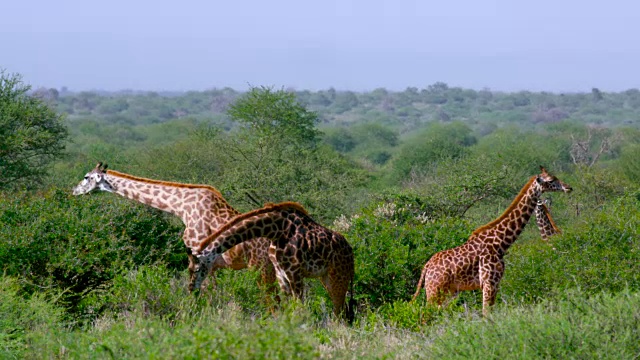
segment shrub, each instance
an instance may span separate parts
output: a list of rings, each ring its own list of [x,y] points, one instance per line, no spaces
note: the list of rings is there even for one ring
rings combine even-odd
[[[473,230],[462,220],[450,218],[430,219],[427,213],[418,210],[420,205],[411,205],[411,202],[400,200],[396,202],[387,202],[365,209],[362,215],[342,220],[342,230],[354,249],[356,270],[355,296],[362,303],[377,307],[384,303],[402,299],[407,300],[413,295],[422,267],[433,254],[439,251],[462,244]]]
[[[603,208],[572,219],[576,224],[565,226],[562,234],[552,237],[549,244],[536,241],[525,243],[516,243],[506,258],[506,273],[501,285],[501,297],[510,303],[535,301],[557,297],[570,288],[580,288],[585,294],[594,294],[602,291],[617,292],[627,287],[635,291],[640,290],[640,275],[637,270],[637,265],[640,261],[640,218],[639,203],[632,193],[617,200],[606,204]]]
[[[167,216],[156,210],[105,194],[73,198],[68,191],[54,189],[36,196],[28,196],[24,194],[10,195],[0,200],[0,223],[7,225],[0,228],[0,270],[8,275],[20,277],[24,282],[24,289],[31,292],[40,288],[56,288],[67,291],[63,297],[71,308],[77,306],[83,295],[104,285],[123,269],[131,268],[136,265],[163,262],[174,268],[182,269],[186,266],[184,246],[180,238],[181,227],[169,221]]]
[[[23,358],[31,340],[30,332],[39,331],[46,332],[57,329],[62,318],[62,310],[57,307],[43,294],[35,294],[26,298],[20,295],[20,285],[15,278],[3,276],[0,279],[0,358]]]

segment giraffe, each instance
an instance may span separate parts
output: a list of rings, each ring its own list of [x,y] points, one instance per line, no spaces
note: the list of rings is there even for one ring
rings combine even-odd
[[[183,241],[186,246],[189,259],[189,266],[190,278],[193,277],[196,260],[192,253],[192,249],[198,248],[199,244],[229,220],[240,213],[228,204],[219,191],[209,185],[196,185],[162,181],[138,177],[108,169],[99,162],[72,191],[74,195],[87,194],[95,190],[100,190],[116,194],[173,214],[179,217],[184,224]],[[257,238],[234,247],[215,260],[211,267],[212,275],[217,269],[226,268],[240,270],[249,267],[261,269],[261,284],[269,287],[276,282],[275,269],[271,264],[268,255],[269,240],[263,238]]]
[[[483,295],[483,316],[488,316],[489,308],[494,304],[500,281],[504,273],[504,256],[509,247],[515,242],[530,218],[542,193],[550,191],[572,192],[572,188],[547,172],[545,168],[540,165],[541,173],[530,178],[510,205],[501,216],[487,224],[478,228],[473,232],[465,243],[457,247],[436,253],[429,259],[422,270],[417,288],[412,300],[415,300],[424,285],[427,301],[440,306],[448,296],[454,295],[460,291],[482,289]]]
[[[345,307],[345,299],[349,286],[353,287],[354,271],[354,256],[352,248],[342,235],[323,226],[314,221],[300,204],[291,201],[278,204],[268,204],[264,207],[239,215],[231,220],[200,244],[197,251],[198,263],[196,270],[195,283],[192,287],[197,288],[209,272],[208,270],[220,254],[232,247],[256,237],[268,238],[271,242],[268,250],[270,258],[275,267],[278,282],[283,292],[301,299],[303,290],[303,278],[319,278],[331,298],[336,316],[343,316],[350,322],[353,318],[353,289],[351,289],[352,300]]]
[[[549,199],[541,200],[543,199],[538,199],[537,205],[535,209],[536,222],[540,232],[542,240],[547,241],[549,237],[559,233],[561,233],[561,231],[556,225],[552,217],[548,206],[546,205],[550,202]]]

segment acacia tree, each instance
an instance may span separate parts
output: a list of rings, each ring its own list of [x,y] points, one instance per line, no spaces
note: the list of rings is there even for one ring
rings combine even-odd
[[[314,128],[317,121],[317,114],[309,111],[297,102],[294,94],[283,90],[276,91],[266,87],[253,88],[231,105],[227,112],[231,119],[240,124],[240,130],[232,139],[229,154],[238,165],[245,163],[252,169],[251,174],[263,178],[263,172],[273,173],[268,168],[291,158],[291,154],[300,154],[315,148],[319,138],[319,132]]]
[[[225,166],[224,179],[228,189],[233,193],[228,197],[235,201],[246,201],[253,206],[268,202],[276,202],[290,200],[301,202],[310,209],[323,209],[320,219],[335,216],[346,206],[347,194],[355,188],[357,182],[352,165],[337,153],[327,147],[319,145],[320,133],[315,127],[318,120],[317,114],[308,110],[298,102],[294,93],[263,87],[253,88],[231,105],[228,111],[229,116],[240,125],[239,131],[218,143],[224,148],[222,152],[230,162]]]
[[[319,131],[315,128],[318,118],[316,113],[309,111],[296,100],[294,93],[265,87],[255,87],[230,106],[228,113],[232,120],[236,121],[248,129],[250,134],[263,143],[268,144],[273,144],[283,139],[296,147],[306,147],[313,146],[318,142]]]
[[[14,74],[7,74],[3,69],[0,73],[0,189],[4,189],[24,185],[27,180],[39,180],[46,172],[46,165],[62,153],[65,146],[64,142],[68,135],[67,129],[64,125],[62,115],[56,113],[46,102],[39,98],[28,94],[31,88],[22,82],[21,76]]]

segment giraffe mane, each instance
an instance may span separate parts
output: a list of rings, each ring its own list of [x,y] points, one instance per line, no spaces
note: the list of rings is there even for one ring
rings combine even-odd
[[[552,227],[556,232],[561,233],[561,231],[557,226],[554,221],[551,215],[549,210],[545,204],[541,204],[542,209],[549,221]]]
[[[197,250],[201,251],[207,247],[210,243],[224,232],[245,219],[258,215],[287,209],[291,209],[302,213],[307,216],[308,214],[307,210],[300,204],[295,202],[285,202],[277,204],[267,203],[264,207],[240,214],[234,217],[216,231],[201,242]]]
[[[147,178],[139,177],[127,174],[112,170],[107,170],[106,172],[107,174],[122,178],[151,184],[181,188],[193,188],[191,189],[200,188],[210,190],[218,196],[223,198],[222,194],[215,188],[213,186],[201,184],[189,184],[174,182],[158,180],[151,179]]]
[[[509,214],[509,213],[515,209],[517,205],[524,196],[530,186],[535,180],[537,176],[532,176],[528,181],[522,188],[518,194],[506,210],[502,214],[502,215],[490,222],[484,225],[479,227],[473,231],[472,236],[480,233],[495,226],[506,218]]]

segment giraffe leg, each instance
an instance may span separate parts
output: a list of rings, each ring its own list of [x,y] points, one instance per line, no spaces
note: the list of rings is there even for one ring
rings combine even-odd
[[[451,289],[453,279],[445,273],[440,272],[435,269],[426,269],[425,273],[423,287],[424,285],[427,301],[429,304],[436,304],[440,309],[448,297],[454,293]]]
[[[265,294],[265,301],[273,313],[274,310],[274,306],[271,302],[279,303],[280,299],[277,292],[277,281],[275,268],[269,256],[268,248],[259,248],[260,244],[256,243],[247,251],[249,255],[248,267],[259,269],[261,277],[257,284]],[[246,245],[248,243],[242,243]]]
[[[302,302],[304,299],[304,286],[303,277],[298,275],[297,272],[293,271],[289,271],[288,277],[291,279],[291,285],[292,295],[296,298],[300,300]]]
[[[490,307],[494,305],[497,292],[498,288],[494,285],[488,282],[488,283],[483,284],[483,306],[482,310],[484,318],[489,315]]]
[[[480,268],[480,276],[483,293],[483,316],[489,316],[490,307],[494,305],[498,289],[499,283],[502,277],[504,270],[504,264],[502,259],[496,258],[491,258],[484,262],[486,265]]]
[[[280,298],[277,291],[276,278],[276,272],[274,266],[269,262],[262,264],[260,269],[261,275],[261,279],[259,285],[264,290],[265,294],[265,299],[267,307],[269,308],[271,312],[275,311],[275,306],[280,303]]]
[[[351,278],[342,272],[332,267],[329,270],[327,274],[320,278],[321,281],[328,293],[334,306],[333,313],[338,318],[344,316],[346,294],[349,288]]]
[[[450,292],[446,290],[443,286],[437,287],[439,286],[433,286],[425,289],[428,304],[434,304],[438,306],[438,308],[442,308],[444,303],[450,296]]]
[[[290,279],[288,277],[287,272],[278,258],[276,248],[273,244],[269,247],[268,254],[269,258],[274,268],[274,272],[279,286],[282,292],[286,295],[292,295],[292,287]]]

